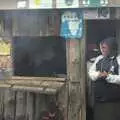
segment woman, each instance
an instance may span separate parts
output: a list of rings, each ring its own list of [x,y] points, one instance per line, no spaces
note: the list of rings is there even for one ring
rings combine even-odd
[[[96,58],[95,62],[94,62],[89,71],[89,75],[93,82],[92,86],[94,90],[95,103],[94,110],[94,120],[120,120],[120,84],[120,56],[118,55],[117,54],[117,45],[115,41],[115,38],[109,38],[102,40],[100,43],[100,49],[102,54]]]

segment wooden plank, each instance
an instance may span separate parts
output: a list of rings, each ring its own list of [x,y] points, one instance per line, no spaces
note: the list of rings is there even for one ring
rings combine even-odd
[[[26,120],[26,93],[24,92],[19,91],[21,92],[16,92],[16,110],[15,114],[16,112],[15,116],[15,120]]]
[[[4,89],[2,88],[0,88],[0,120],[3,120],[4,118]]]
[[[4,96],[5,94],[4,99],[4,119],[7,120],[14,120],[15,118],[15,92],[8,89],[5,89],[4,92],[5,92]]]
[[[1,83],[0,81],[0,88],[10,88],[12,86],[10,85],[5,83]]]
[[[21,11],[15,12],[13,14],[13,36],[56,36],[56,33],[58,36],[58,31],[59,29],[56,30],[56,26],[58,26],[58,21],[61,21],[59,20],[61,19],[58,20],[58,17],[55,17],[59,15],[57,14],[56,10],[52,11],[46,10],[47,11],[41,10],[42,11],[37,10],[32,12],[31,11],[27,11],[27,12],[23,10],[21,13]],[[54,2],[53,1],[53,6],[55,6]],[[22,28],[21,25],[21,24],[23,24]],[[30,20],[29,21],[29,22],[26,21]],[[39,27],[38,25],[39,23]],[[21,14],[18,14],[19,13]]]
[[[69,96],[68,100],[69,98],[68,109],[68,120],[84,120],[86,119],[86,115],[84,114],[86,114],[85,109],[86,111],[85,100],[85,77],[86,71],[85,73],[86,68],[85,63],[85,45],[86,47],[85,40],[85,36],[82,36],[84,37],[80,40],[71,40],[67,41],[68,46],[67,47],[68,51],[67,55],[68,53],[68,69],[69,77],[68,75],[69,81]]]
[[[40,80],[46,81],[44,80],[51,81],[61,81],[59,82],[64,81],[65,81],[66,78],[62,78],[52,77],[26,77],[16,76],[12,76],[12,78],[10,79],[15,80],[38,80],[42,81]]]
[[[5,81],[1,81],[0,84],[0,88],[7,88],[12,89],[17,91],[19,91],[17,90],[22,91],[36,92],[47,94],[56,94],[56,92],[58,92],[61,88],[62,87],[65,85],[65,82],[49,81],[41,81],[27,80],[28,81],[20,80],[7,80]]]
[[[116,38],[118,45],[118,52],[120,55],[120,40],[119,42],[120,38],[120,20],[117,20],[116,23]],[[119,8],[119,10],[120,10],[120,9]]]
[[[68,46],[68,48],[67,46],[69,56],[68,59],[69,59],[68,63],[69,69],[68,68],[69,74],[69,79],[70,77],[69,84],[69,101],[68,105],[69,103],[68,108],[68,120],[78,120],[80,116],[79,117],[80,108],[81,110],[80,105],[81,105],[80,94],[81,96],[80,85],[78,83],[76,84],[71,83],[71,81],[80,81],[80,49],[79,51],[80,44],[80,40],[71,40],[67,42]]]
[[[40,86],[43,81],[39,81],[29,80],[24,81],[26,80],[6,80],[5,82],[6,84],[15,85],[22,85],[26,86],[24,85],[29,86]]]
[[[36,87],[32,87],[22,86],[18,86],[16,85],[11,88],[16,91],[21,91],[25,92],[25,91],[38,93],[45,94],[50,94],[48,95],[56,94],[57,90],[55,89],[49,88],[43,89],[45,88]]]
[[[65,82],[64,80],[64,82],[50,81],[46,81],[40,80],[42,81],[36,80],[31,80],[33,79],[28,80],[24,81],[26,80],[18,80],[14,79],[16,80],[11,80],[1,81],[0,83],[0,87],[5,88],[9,88],[17,91],[18,90],[23,91],[38,92],[48,94],[56,94],[56,92],[60,90],[60,88],[64,86]]]
[[[35,108],[34,104],[36,103],[34,103],[35,99],[35,94],[30,92],[27,92],[27,99],[26,112],[26,120],[34,120]]]
[[[47,106],[47,100],[48,100],[50,99],[46,99],[46,95],[40,94],[36,94],[35,107],[35,119],[33,120],[40,120],[41,115],[40,117],[41,113],[41,112],[46,111],[48,109]]]
[[[81,97],[81,113],[80,111],[81,116],[81,120],[86,120],[86,87],[87,75],[87,71],[86,56],[86,35],[85,37],[86,33],[86,29],[87,25],[86,27],[86,22],[84,22],[84,35],[81,41],[80,46],[80,65],[81,63],[80,67],[81,65],[80,70],[80,74],[81,72],[80,78],[80,82],[81,94],[80,99]]]
[[[5,83],[9,85],[9,84],[13,86],[14,85],[18,85],[31,86],[44,87],[48,87],[46,86],[53,88],[58,88],[62,86],[65,82],[49,81],[45,81],[31,80],[25,80],[27,81],[23,80],[7,80],[3,83],[5,84]]]
[[[67,110],[68,104],[68,84],[67,84],[61,88],[57,95],[57,101],[59,109],[64,119],[64,120],[68,120],[68,108]],[[64,98],[64,99],[63,100],[63,98]]]

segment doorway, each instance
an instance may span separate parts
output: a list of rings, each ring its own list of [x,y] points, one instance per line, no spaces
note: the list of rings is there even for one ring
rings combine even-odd
[[[86,37],[86,41],[87,47],[86,54],[87,52],[86,58],[87,66],[87,70],[89,70],[89,69],[94,62],[97,56],[101,54],[99,49],[99,45],[100,41],[106,38],[111,37],[115,37],[116,39],[116,20],[87,20],[86,23],[86,34],[87,32]],[[86,101],[87,107],[86,105],[87,109],[86,107],[87,111],[86,109],[87,115],[87,120],[94,120],[94,103],[95,105],[94,98],[94,93],[91,87],[91,80],[88,76],[87,80],[86,95],[87,103]]]

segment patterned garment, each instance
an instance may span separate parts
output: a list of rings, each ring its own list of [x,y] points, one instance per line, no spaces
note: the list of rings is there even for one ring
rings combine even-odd
[[[99,102],[108,102],[119,101],[120,99],[120,94],[119,96],[120,90],[120,85],[119,85],[112,83],[108,83],[106,80],[106,78],[99,78],[92,84],[94,84],[93,88],[94,87],[95,96],[95,100]],[[104,71],[114,75],[114,74],[117,75],[118,75],[118,65],[117,61],[115,57],[114,58],[108,57],[103,57],[103,59],[99,60],[96,64],[96,70],[101,72],[105,72]]]
[[[115,56],[114,58],[108,57],[103,57],[103,59],[99,60],[99,61],[96,65],[96,70],[101,72],[105,72],[103,71],[110,73],[119,75],[118,74],[118,64]]]

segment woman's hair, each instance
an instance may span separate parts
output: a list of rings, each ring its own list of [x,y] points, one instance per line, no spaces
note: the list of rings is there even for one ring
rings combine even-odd
[[[117,55],[117,47],[118,49],[117,45],[116,40],[114,37],[111,37],[103,39],[100,43],[101,45],[105,43],[106,44],[108,45],[110,49],[110,53],[113,55]]]

